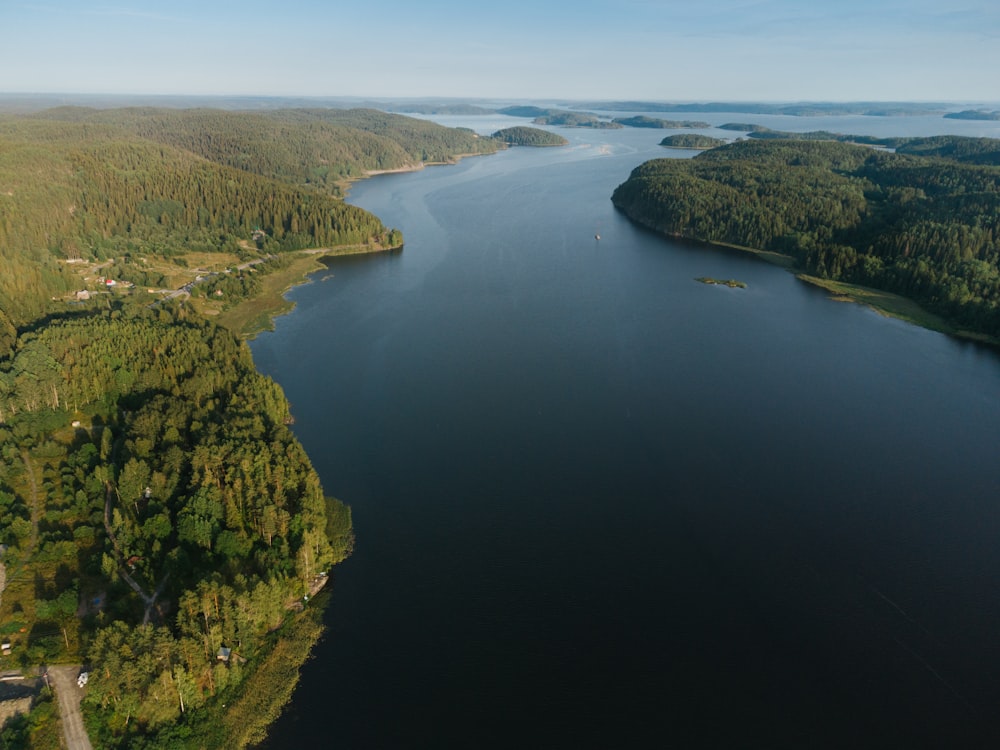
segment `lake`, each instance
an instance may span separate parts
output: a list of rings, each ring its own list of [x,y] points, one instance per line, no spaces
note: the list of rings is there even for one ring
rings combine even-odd
[[[350,199],[403,231],[407,246],[399,252],[339,259],[289,295],[298,307],[251,344],[258,367],[281,383],[292,403],[296,430],[329,493],[353,506],[356,553],[335,571],[326,634],[266,747],[412,748],[557,747],[995,747],[1000,735],[1000,363],[998,353],[838,302],[780,269],[737,253],[673,242],[636,227],[613,209],[609,196],[635,166],[651,158],[692,154],[658,147],[663,130],[556,130],[571,141],[564,149],[517,149],[407,174],[382,175],[353,186]],[[910,134],[906,127],[1000,137],[1000,124],[914,118],[793,118],[801,130]],[[488,132],[524,119],[434,118]],[[773,123],[774,118],[688,114],[683,119]],[[744,281],[746,289],[700,284],[701,276]]]

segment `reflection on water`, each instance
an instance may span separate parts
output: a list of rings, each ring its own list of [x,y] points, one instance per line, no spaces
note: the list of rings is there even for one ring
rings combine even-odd
[[[1000,566],[999,358],[992,352],[828,299],[786,272],[738,254],[672,243],[633,226],[611,208],[610,194],[636,164],[664,154],[660,131],[561,131],[578,148],[510,151],[418,173],[380,177],[352,187],[352,200],[404,232],[407,246],[396,254],[336,259],[320,283],[294,289],[297,310],[252,344],[257,365],[281,382],[294,406],[296,428],[330,493],[353,505],[358,551],[336,574],[329,628],[268,748],[332,742],[344,747],[632,747],[648,744],[688,747],[882,747],[975,746],[998,737],[1000,599],[994,585]],[[746,289],[703,285],[697,277],[740,278]],[[851,130],[856,126],[818,120],[807,129]]]

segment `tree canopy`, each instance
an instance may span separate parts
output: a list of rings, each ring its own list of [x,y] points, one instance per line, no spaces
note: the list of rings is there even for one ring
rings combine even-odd
[[[902,294],[966,330],[1000,339],[1000,167],[970,162],[966,155],[993,154],[1000,143],[991,140],[950,137],[939,139],[910,139],[901,148],[934,156],[895,153],[847,143],[813,140],[749,139],[707,151],[690,160],[662,159],[641,164],[613,194],[613,203],[634,220],[668,234],[708,241],[733,244],[790,254],[812,275],[857,283]]]
[[[565,145],[569,142],[563,137],[555,133],[537,128],[518,126],[499,130],[493,133],[491,137],[509,145],[530,146],[560,146]]]
[[[335,565],[349,555],[354,541],[350,508],[324,495],[318,476],[291,430],[291,410],[278,384],[256,371],[247,344],[196,311],[201,294],[241,300],[262,292],[261,276],[287,267],[295,249],[374,250],[401,245],[401,234],[338,197],[340,181],[380,169],[404,168],[502,149],[504,143],[464,130],[370,110],[290,110],[255,112],[137,108],[109,110],[66,107],[26,116],[0,117],[0,553],[8,575],[0,606],[0,629],[21,668],[70,659],[91,668],[83,708],[90,737],[99,748],[238,747],[258,741],[294,686],[298,669],[323,627],[311,605]],[[151,294],[177,276],[190,280],[168,297]],[[30,744],[32,719],[3,738]],[[221,257],[225,270],[202,271],[200,265]]]
[[[709,123],[702,121],[697,121],[685,120],[681,121],[675,120],[668,120],[641,115],[624,118],[614,118],[614,122],[629,127],[650,128],[657,129],[706,128],[712,127]]]
[[[661,140],[660,145],[667,147],[677,148],[696,149],[702,150],[717,147],[725,144],[726,141],[708,136],[697,134],[678,134],[665,137]]]

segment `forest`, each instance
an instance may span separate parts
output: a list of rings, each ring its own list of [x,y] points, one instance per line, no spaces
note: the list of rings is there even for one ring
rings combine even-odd
[[[727,142],[718,138],[697,134],[674,134],[676,135],[666,136],[660,141],[660,145],[666,147],[674,148],[697,149],[702,150],[717,147],[725,144]]]
[[[614,122],[629,127],[661,129],[678,129],[689,128],[694,129],[712,127],[709,123],[703,121],[679,120],[667,120],[659,118],[654,118],[642,115],[623,118],[614,118]]]
[[[945,118],[954,119],[974,120],[989,121],[1000,120],[1000,111],[978,109],[980,110],[965,110],[958,112],[951,112],[944,115]]]
[[[810,102],[783,104],[773,104],[742,101],[731,102],[692,102],[598,101],[576,103],[577,107],[607,111],[670,113],[685,112],[706,113],[710,112],[797,116],[798,117],[842,115],[897,116],[925,115],[943,113],[947,108],[944,104],[925,102],[902,102],[890,104],[863,102]]]
[[[1000,141],[949,136],[929,139],[906,139],[895,152],[847,143],[807,139],[748,139],[706,151],[690,160],[658,159],[639,166],[613,194],[613,204],[636,222],[673,236],[771,251],[791,256],[806,273],[901,294],[948,321],[956,330],[1000,341],[1000,170],[993,162]]]
[[[376,251],[402,245],[402,234],[338,197],[346,179],[384,168],[407,168],[505,148],[504,143],[463,130],[368,110],[291,110],[249,113],[197,110],[59,108],[33,115],[0,117],[0,588],[0,637],[11,646],[0,658],[0,669],[30,672],[47,664],[78,664],[90,672],[82,709],[92,743],[101,748],[239,748],[261,741],[295,686],[299,666],[322,631],[321,615],[331,568],[350,554],[354,539],[349,506],[325,495],[308,457],[291,431],[292,411],[279,386],[255,370],[249,348],[236,334],[199,313],[198,297],[218,295],[232,305],[261,293],[261,279],[283,270],[298,252]],[[0,727],[0,745],[12,748],[51,748],[56,720],[51,696],[41,695],[32,711]],[[178,278],[188,280],[181,295],[168,293]],[[226,265],[225,271],[207,273],[201,265]]]
[[[260,254],[344,244],[387,246],[401,242],[372,215],[345,203],[338,197],[349,180],[383,169],[402,169],[453,160],[463,155],[495,152],[504,143],[464,130],[371,110],[286,110],[248,113],[217,110],[174,110],[139,108],[109,110],[63,107],[29,116],[0,118],[0,354],[10,326],[19,326],[51,310],[51,299],[80,289],[80,283],[67,262],[89,259],[96,261],[138,255],[177,258],[193,251]]]
[[[569,142],[560,135],[542,129],[518,126],[498,130],[491,135],[492,138],[503,142],[509,145],[526,146],[560,146],[565,145]]]
[[[1000,164],[1000,139],[946,135],[926,137],[880,137],[864,135],[843,134],[825,131],[792,132],[775,130],[759,125],[729,123],[718,127],[722,129],[745,131],[749,137],[767,140],[790,140],[833,141],[881,147],[903,154],[946,157],[952,160],[975,164]]]
[[[556,109],[549,109],[530,106],[512,106],[497,110],[501,114],[517,117],[531,117],[534,124],[581,128],[614,129],[625,127],[620,123],[602,118],[590,113]]]

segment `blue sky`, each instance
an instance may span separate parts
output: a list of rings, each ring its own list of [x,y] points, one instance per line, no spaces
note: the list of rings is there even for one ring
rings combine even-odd
[[[470,97],[528,99],[765,100],[1000,102],[1000,2],[996,0],[883,0],[820,2],[813,0],[509,0],[494,3],[448,0],[286,0],[282,2],[193,0],[97,3],[86,0],[0,0],[0,92],[305,95],[386,98],[417,97]]]

